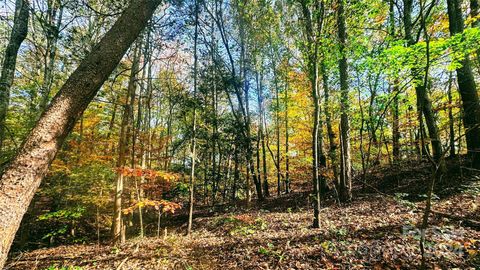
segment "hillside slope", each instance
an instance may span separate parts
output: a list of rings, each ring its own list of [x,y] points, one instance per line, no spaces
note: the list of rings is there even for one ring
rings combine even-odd
[[[418,268],[420,263],[419,232],[415,227],[422,215],[422,202],[407,201],[407,198],[422,198],[421,194],[368,192],[368,187],[363,194],[358,186],[356,200],[344,206],[339,206],[332,202],[323,209],[320,229],[310,229],[312,215],[308,203],[308,194],[299,192],[272,199],[243,211],[228,207],[220,214],[204,217],[199,213],[194,222],[194,232],[191,237],[184,236],[185,226],[170,229],[166,236],[131,240],[119,248],[113,248],[107,245],[81,245],[63,246],[17,254],[11,259],[6,269],[223,269],[393,269],[405,269]],[[480,218],[480,183],[473,177],[457,186],[453,193],[443,195],[433,203],[435,212],[431,217],[427,235],[427,254],[430,267],[443,268],[479,269],[480,230],[478,226]],[[382,175],[382,181],[368,180],[384,190],[389,190],[393,184],[409,191],[404,182],[419,186],[421,182],[412,180],[414,173],[408,178],[397,179],[388,175],[392,170],[385,169],[371,175]],[[384,179],[394,179],[390,184]],[[440,185],[439,191],[446,189]]]

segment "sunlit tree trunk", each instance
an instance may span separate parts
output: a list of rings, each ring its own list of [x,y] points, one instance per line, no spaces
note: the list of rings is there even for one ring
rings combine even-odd
[[[13,83],[16,65],[17,56],[20,46],[26,37],[28,32],[29,2],[26,0],[16,0],[15,5],[15,13],[13,26],[5,52],[0,77],[0,154],[2,151],[6,129],[6,117],[9,104],[10,94],[10,89]],[[1,267],[1,259],[0,261],[0,269]]]
[[[138,0],[131,3],[112,27],[90,53],[79,65],[62,87],[30,133],[16,156],[5,170],[0,180],[0,240],[0,269],[4,264],[13,239],[27,208],[56,154],[67,136],[71,131],[79,118],[105,81],[119,62],[131,44],[145,27],[149,19],[161,1],[155,0]]]

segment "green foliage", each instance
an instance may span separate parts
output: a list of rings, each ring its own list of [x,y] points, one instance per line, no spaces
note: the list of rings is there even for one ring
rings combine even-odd
[[[330,254],[336,251],[337,248],[334,242],[327,240],[328,241],[323,241],[320,245],[327,254]]]
[[[284,258],[284,254],[281,252],[275,249],[275,246],[271,243],[267,243],[267,246],[262,246],[258,248],[258,253],[265,256],[274,257],[279,260],[280,263]]]
[[[215,222],[216,226],[220,226],[225,228],[231,236],[237,235],[241,235],[245,236],[254,234],[258,231],[266,230],[268,227],[268,223],[264,219],[260,218],[253,219],[251,216],[243,215],[239,215],[235,216],[222,217]]]
[[[395,193],[395,195],[394,199],[399,203],[405,206],[412,208],[416,208],[416,204],[407,199],[410,195],[411,194],[405,193]]]
[[[44,220],[51,221],[55,220],[56,221],[60,221],[64,222],[65,221],[69,222],[70,221],[77,220],[82,217],[85,212],[86,208],[80,206],[72,209],[65,209],[40,215],[40,216],[36,219],[40,221]]]

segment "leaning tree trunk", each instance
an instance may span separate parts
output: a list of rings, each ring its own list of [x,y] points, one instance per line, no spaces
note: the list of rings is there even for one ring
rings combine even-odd
[[[81,115],[98,91],[104,82],[115,68],[129,47],[146,25],[148,21],[152,16],[156,7],[160,4],[161,0],[136,0],[130,5],[87,57],[79,65],[56,95],[47,109],[42,115],[22,146],[17,155],[6,169],[0,180],[0,240],[0,269],[4,265],[16,232],[32,198],[46,173],[57,152]]]
[[[0,77],[0,151],[1,153],[6,129],[5,122],[9,103],[10,91],[13,82],[16,64],[17,55],[21,44],[27,36],[28,28],[29,5],[27,0],[16,0],[14,23],[13,27],[4,57],[3,66]]]
[[[474,168],[480,169],[480,104],[475,81],[468,56],[461,60],[461,67],[456,69],[458,83],[458,87],[461,97],[463,109],[463,120],[465,129],[468,152]],[[464,28],[464,22],[462,17],[461,2],[457,0],[447,0],[448,7],[449,27],[451,36],[463,32]]]

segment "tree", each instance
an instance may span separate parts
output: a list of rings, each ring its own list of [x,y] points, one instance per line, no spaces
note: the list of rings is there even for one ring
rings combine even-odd
[[[319,165],[320,158],[319,139],[320,104],[319,103],[319,80],[318,76],[319,70],[318,64],[319,48],[319,36],[323,22],[324,10],[323,2],[318,1],[314,1],[312,11],[307,2],[302,0],[300,2],[304,23],[306,39],[305,50],[304,54],[306,59],[307,71],[309,77],[314,110],[312,136],[312,180],[313,184],[314,210],[313,228],[319,228],[321,193]]]
[[[471,24],[475,27],[480,28],[480,18],[478,17],[479,15],[480,5],[478,0],[470,0],[470,17],[475,18],[477,19]],[[480,65],[480,49],[477,49],[476,52],[476,57],[477,65]]]
[[[189,203],[189,217],[188,221],[187,234],[189,235],[191,232],[193,220],[194,189],[195,177],[196,151],[196,140],[197,118],[196,102],[197,94],[197,88],[198,66],[198,60],[197,51],[198,35],[199,13],[199,5],[198,0],[195,0],[194,9],[195,24],[194,35],[194,65],[193,69],[194,77],[194,86],[193,95],[194,101],[193,108],[192,127],[191,150],[191,164],[189,194],[190,192]]]
[[[480,103],[475,82],[469,58],[466,54],[460,62],[461,67],[456,69],[458,85],[458,90],[461,97],[463,109],[463,122],[465,130],[468,153],[471,159],[473,167],[479,169],[480,167]],[[464,24],[461,7],[461,1],[455,0],[447,0],[450,36],[461,34],[464,30]]]
[[[10,93],[10,89],[13,83],[15,71],[17,56],[20,46],[26,37],[28,30],[29,8],[28,0],[16,0],[15,5],[15,10],[14,23],[7,47],[5,53],[0,78],[0,152],[1,154],[6,130],[6,125],[5,121],[9,104]]]
[[[160,0],[138,0],[130,4],[112,27],[72,74],[54,98],[33,129],[30,133],[16,156],[5,170],[0,180],[0,236],[3,240],[0,244],[0,268],[5,264],[12,241],[29,204],[55,156],[66,137],[71,131],[75,124],[110,74],[115,68],[129,47],[146,25],[156,8],[160,4]]]
[[[425,123],[427,127],[432,147],[433,157],[435,160],[439,160],[442,152],[442,148],[437,125],[432,107],[432,103],[428,93],[428,85],[426,84],[427,80],[422,75],[422,68],[416,66],[411,69],[417,100],[417,110],[419,122],[419,136],[422,141],[422,148],[423,148],[424,135],[423,128],[424,128],[423,121],[423,116],[425,119]],[[419,41],[414,38],[412,31],[413,31],[412,11],[413,9],[413,0],[406,0],[404,3],[403,17],[405,36],[406,41],[408,46],[413,46]],[[428,14],[428,9],[426,12],[421,14],[422,21],[425,21]],[[427,75],[430,64],[428,60],[424,68]],[[424,32],[425,36],[429,35],[421,28],[419,33]],[[426,58],[429,58],[428,54]],[[424,151],[425,149],[420,149]]]
[[[393,156],[395,161],[400,160],[400,143],[399,120],[399,91],[398,87],[399,81],[398,79],[394,79],[392,86],[392,92],[394,96],[393,101],[393,107],[392,109],[393,113],[392,130],[393,152]],[[389,0],[389,36],[393,39],[395,39],[395,14],[394,7],[395,5],[394,0]]]
[[[46,16],[42,23],[42,27],[44,30],[47,42],[46,47],[47,52],[44,57],[44,67],[43,82],[41,88],[41,99],[39,105],[39,109],[38,113],[39,115],[44,111],[48,104],[53,81],[54,66],[57,52],[57,42],[59,38],[60,30],[61,25],[63,16],[63,11],[64,7],[60,1],[58,1],[58,7],[56,7],[57,1],[47,1],[47,7],[48,5]]]
[[[122,215],[122,199],[124,184],[124,178],[125,176],[120,169],[126,166],[126,159],[128,144],[128,134],[133,127],[132,125],[133,107],[135,101],[136,83],[139,70],[139,59],[140,57],[141,43],[137,41],[133,54],[132,66],[129,79],[124,107],[121,122],[118,149],[117,170],[118,168],[114,201],[114,211],[112,227],[112,239],[114,244],[124,243],[125,239],[125,233]]]
[[[351,182],[352,174],[350,148],[350,129],[348,112],[349,114],[348,87],[348,68],[346,52],[346,41],[347,37],[345,19],[345,5],[344,0],[339,0],[338,3],[337,17],[338,37],[340,48],[340,58],[338,64],[340,75],[341,109],[340,132],[340,185],[339,196],[341,201],[347,201],[351,200]]]

